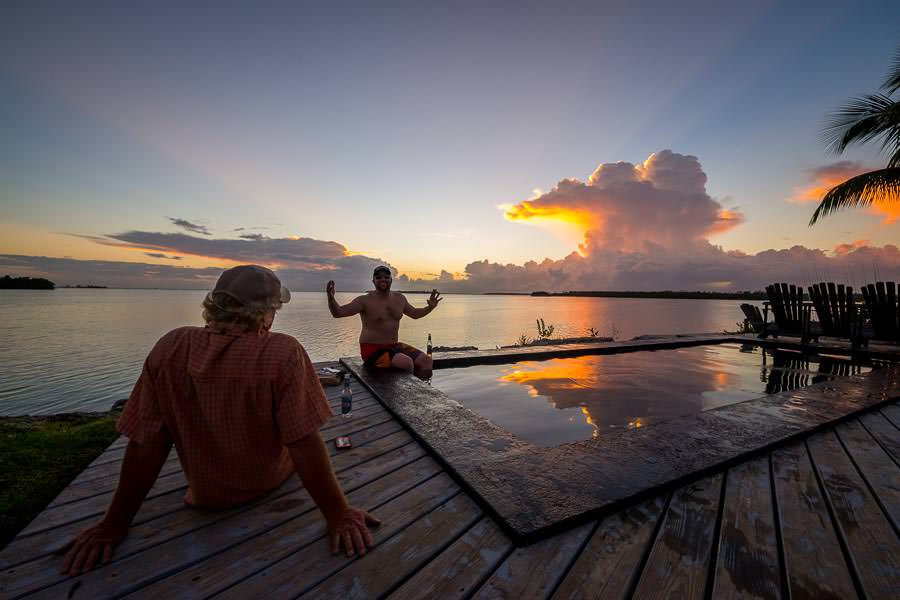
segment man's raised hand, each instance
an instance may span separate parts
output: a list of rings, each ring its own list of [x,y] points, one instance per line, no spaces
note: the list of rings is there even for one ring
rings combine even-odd
[[[335,293],[335,283],[332,279],[327,282],[326,289],[326,293],[331,297],[333,297]]]
[[[439,292],[435,289],[433,289],[429,298],[426,304],[432,309],[436,308],[438,304],[442,299]]]

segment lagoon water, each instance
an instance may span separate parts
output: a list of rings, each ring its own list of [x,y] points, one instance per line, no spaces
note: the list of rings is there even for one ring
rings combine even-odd
[[[107,410],[115,401],[126,397],[139,374],[143,360],[158,338],[169,330],[182,325],[202,325],[200,302],[206,292],[175,290],[59,289],[52,291],[0,290],[0,415],[56,413],[79,410]],[[625,339],[644,334],[701,333],[733,329],[742,318],[739,301],[460,295],[446,295],[437,310],[423,320],[402,319],[400,338],[423,349],[429,331],[436,345],[488,348],[514,343],[522,334],[535,337],[537,317],[555,326],[554,336],[583,336],[592,327],[602,335]],[[329,314],[324,293],[293,293],[292,301],[279,312],[273,329],[297,337],[315,362],[358,354],[359,318],[333,319]],[[408,298],[414,306],[424,306],[427,295],[409,294]],[[337,293],[340,303],[349,302],[356,293]]]

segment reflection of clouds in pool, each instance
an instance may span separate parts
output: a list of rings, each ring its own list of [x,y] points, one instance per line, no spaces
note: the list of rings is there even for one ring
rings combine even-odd
[[[613,431],[642,428],[666,420],[707,409],[747,400],[840,374],[859,372],[859,368],[847,366],[847,361],[828,357],[810,358],[795,353],[748,351],[736,343],[662,350],[532,361],[501,365],[484,365],[435,371],[435,385],[454,399],[509,431],[542,447],[600,436]]]

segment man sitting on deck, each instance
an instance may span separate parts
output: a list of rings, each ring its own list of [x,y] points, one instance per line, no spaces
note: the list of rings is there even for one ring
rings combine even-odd
[[[269,331],[276,312],[291,296],[271,270],[248,264],[226,270],[203,302],[206,327],[181,327],[163,336],[151,351],[116,427],[129,439],[122,465],[118,486],[104,519],[69,542],[63,568],[72,576],[90,570],[100,558],[110,561],[114,547],[124,539],[131,523],[164,464],[174,442],[189,486],[183,501],[192,506],[223,509],[251,501],[278,487],[293,472],[298,472],[303,485],[325,517],[333,554],[343,545],[348,556],[365,553],[374,541],[367,527],[380,522],[362,510],[349,505],[334,474],[328,453],[318,429],[332,414],[309,357],[294,337]]]
[[[335,281],[328,281],[326,288],[329,309],[333,317],[338,318],[361,314],[362,328],[359,340],[362,360],[369,366],[388,368],[393,367],[412,373],[423,379],[430,378],[432,370],[432,361],[431,357],[412,346],[398,341],[400,319],[405,315],[415,319],[426,316],[436,308],[441,299],[437,289],[432,290],[425,308],[414,308],[400,292],[391,292],[392,274],[388,267],[382,265],[374,268],[373,279],[375,290],[357,297],[346,305],[340,306],[335,298]]]

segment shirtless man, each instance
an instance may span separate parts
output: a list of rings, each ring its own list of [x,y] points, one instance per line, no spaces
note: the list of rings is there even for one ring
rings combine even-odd
[[[335,281],[328,281],[326,288],[329,308],[333,317],[338,318],[360,314],[362,322],[360,341],[361,356],[367,365],[386,368],[391,367],[404,370],[424,379],[431,377],[432,365],[431,357],[412,346],[398,341],[400,319],[405,315],[415,319],[426,316],[435,309],[442,298],[436,289],[432,291],[425,308],[414,308],[402,293],[391,291],[392,277],[390,269],[384,265],[374,268],[373,279],[375,290],[357,297],[348,304],[341,306],[335,299]]]

